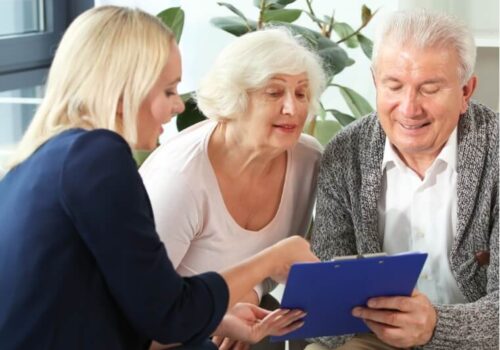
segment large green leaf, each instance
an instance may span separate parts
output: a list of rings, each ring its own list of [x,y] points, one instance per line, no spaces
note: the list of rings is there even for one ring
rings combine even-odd
[[[262,0],[266,3],[265,4],[266,9],[281,9],[285,7],[289,4],[295,2],[296,0]],[[261,5],[261,0],[253,0],[253,5],[260,9]]]
[[[287,6],[287,5],[295,2],[297,0],[276,0],[275,3],[285,6]]]
[[[185,108],[184,112],[178,115],[176,120],[176,124],[178,131],[180,131],[190,126],[206,119],[207,119],[201,112],[197,107],[196,103],[193,98],[190,98],[185,101]]]
[[[216,17],[211,19],[211,23],[217,27],[236,36],[240,36],[249,32],[256,30],[257,25],[255,21],[250,20],[246,21],[239,17],[233,16],[229,17]]]
[[[348,106],[356,119],[362,116],[372,112],[374,110],[367,101],[363,97],[353,90],[349,88],[336,84],[332,85],[339,88],[342,95]]]
[[[147,158],[153,151],[154,150],[132,150],[132,155],[138,168],[142,165]]]
[[[327,112],[330,112],[335,118],[342,126],[346,126],[352,122],[356,120],[353,116],[346,114],[335,109],[328,109]]]
[[[326,71],[329,78],[341,72],[345,67],[353,64],[355,61],[349,58],[345,50],[336,43],[329,39],[324,37],[319,37],[316,42],[318,54],[320,55],[323,60]]]
[[[316,125],[314,135],[322,145],[326,145],[332,138],[332,137],[342,129],[342,125],[338,121],[326,119],[327,120],[316,120]]]
[[[274,21],[276,25],[281,25],[288,28],[294,35],[298,35],[304,38],[313,48],[317,49],[318,45],[317,41],[323,38],[320,34],[308,28],[285,22]]]
[[[220,6],[223,6],[227,8],[241,18],[246,22],[247,22],[247,19],[245,15],[239,10],[231,4],[223,2],[220,2],[216,3]]]
[[[326,117],[326,111],[322,103],[320,103],[319,106],[318,117],[322,120],[324,120]]]
[[[296,35],[302,36],[319,55],[322,58],[326,72],[329,78],[342,71],[345,67],[353,64],[355,61],[349,58],[345,50],[338,45],[338,44],[316,32],[308,28],[284,22],[275,22],[288,28]]]
[[[333,30],[336,32],[340,39],[343,39],[353,34],[355,32],[354,31],[350,25],[346,23],[342,22],[335,22],[333,25]],[[355,35],[353,35],[345,41],[346,45],[350,48],[354,48],[358,46],[359,44],[357,39]]]
[[[300,16],[302,12],[301,10],[293,9],[279,9],[275,10],[268,10],[264,12],[263,18],[264,22],[277,21],[291,23],[298,19]]]
[[[373,42],[362,34],[358,34],[357,37],[358,40],[361,46],[362,50],[366,56],[371,60],[373,48]]]
[[[173,32],[175,34],[176,42],[179,43],[183,29],[184,23],[184,17],[185,19],[184,11],[179,7],[172,7],[174,8],[169,8],[161,12],[157,15],[165,25],[167,25]]]

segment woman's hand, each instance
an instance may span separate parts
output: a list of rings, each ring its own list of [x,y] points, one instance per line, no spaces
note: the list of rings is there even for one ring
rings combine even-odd
[[[294,236],[286,238],[250,257],[241,263],[221,272],[222,276],[226,282],[229,290],[230,299],[228,304],[230,308],[237,303],[256,285],[269,277],[279,282],[286,282],[291,265],[298,262],[316,262],[320,260],[311,252],[309,243],[304,239],[298,236]]]
[[[302,319],[306,314],[300,310],[296,310],[278,309],[272,312],[261,308],[255,305],[247,303],[238,303],[227,312],[218,328],[214,333],[213,342],[222,350],[226,350],[231,348],[238,349],[246,349],[251,344],[257,343],[265,337],[271,335],[278,336],[286,334],[299,328],[303,325]]]

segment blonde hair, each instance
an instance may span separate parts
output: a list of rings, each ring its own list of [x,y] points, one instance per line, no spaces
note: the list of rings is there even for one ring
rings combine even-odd
[[[174,37],[172,33],[159,19],[140,10],[114,6],[103,6],[88,10],[75,19],[66,31],[56,52],[47,80],[45,96],[30,125],[8,165],[8,170],[21,163],[49,139],[66,130],[74,128],[94,129],[103,128],[117,132],[125,138],[129,144],[134,145],[137,140],[137,116],[141,104],[158,78],[167,60]],[[122,105],[121,119],[117,115],[118,104]]]
[[[310,100],[309,113],[315,113],[319,106],[320,97],[325,87],[325,77],[320,57],[316,54],[303,42],[284,27],[271,27],[271,28],[248,33],[238,38],[229,45],[223,49],[210,70],[202,80],[196,94],[197,103],[200,110],[209,118],[217,120],[230,119],[246,111],[249,91],[262,87],[274,76],[278,74],[295,74],[306,73],[309,81],[310,93]]]

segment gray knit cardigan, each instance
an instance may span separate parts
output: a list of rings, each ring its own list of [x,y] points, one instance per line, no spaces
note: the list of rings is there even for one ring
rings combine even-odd
[[[458,220],[457,234],[449,255],[451,268],[460,289],[467,300],[467,304],[445,305],[435,305],[438,315],[437,325],[431,341],[425,345],[424,349],[498,349],[499,331],[498,309],[499,301],[499,269],[498,182],[499,178],[498,143],[498,116],[485,106],[472,102],[467,111],[460,119],[458,127],[458,176],[457,180]],[[316,219],[312,237],[312,248],[321,260],[329,260],[336,256],[372,253],[382,251],[382,243],[378,231],[378,221],[377,202],[380,194],[382,174],[381,167],[386,136],[374,112],[342,130],[327,146],[323,155],[319,177]],[[350,336],[337,337],[323,337],[315,340],[329,347],[335,347],[345,342]]]

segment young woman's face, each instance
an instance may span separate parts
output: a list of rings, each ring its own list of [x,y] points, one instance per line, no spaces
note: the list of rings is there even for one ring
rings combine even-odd
[[[153,150],[157,145],[158,139],[163,130],[162,125],[169,122],[173,116],[184,111],[184,104],[177,91],[177,86],[181,79],[182,71],[180,52],[176,44],[172,43],[169,55],[167,62],[154,86],[140,106],[138,118],[138,139],[134,148],[144,150]]]

